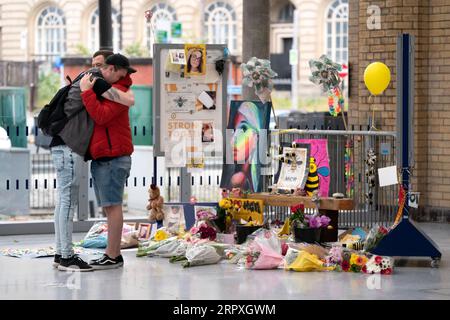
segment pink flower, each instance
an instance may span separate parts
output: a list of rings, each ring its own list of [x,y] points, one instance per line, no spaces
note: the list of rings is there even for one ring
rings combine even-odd
[[[320,228],[321,224],[320,225],[320,221],[317,217],[313,217],[309,220],[309,224],[310,228]]]
[[[362,268],[362,272],[365,273],[367,273],[367,268],[365,264]]]
[[[192,227],[190,231],[192,235],[193,234],[197,234],[199,232],[199,228],[197,227]]]
[[[328,226],[331,220],[330,218],[324,215],[323,214],[320,218],[320,222],[322,227],[324,227]]]
[[[380,264],[382,261],[382,257],[380,256],[376,256],[375,258],[375,262],[376,264]]]

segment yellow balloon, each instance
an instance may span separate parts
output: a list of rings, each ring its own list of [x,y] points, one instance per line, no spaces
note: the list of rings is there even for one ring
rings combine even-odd
[[[375,62],[368,65],[365,70],[364,75],[364,81],[366,86],[372,95],[378,95],[382,93],[388,86],[390,82],[391,77],[390,70],[384,63],[379,62]]]

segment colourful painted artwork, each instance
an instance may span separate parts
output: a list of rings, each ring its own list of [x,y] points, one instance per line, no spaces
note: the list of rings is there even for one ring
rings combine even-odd
[[[308,144],[311,146],[310,151],[311,162],[310,165],[317,167],[317,172],[319,179],[319,195],[322,197],[329,197],[330,177],[330,171],[328,151],[327,144],[327,139],[299,139],[294,141],[295,143],[302,144]]]
[[[232,131],[232,137],[227,135],[226,140],[228,143],[226,150],[226,159],[223,169],[221,183],[220,187],[230,190],[234,188],[239,188],[244,191],[253,192],[260,192],[262,187],[261,174],[261,165],[260,153],[267,148],[261,141],[262,135],[268,132],[271,103],[262,103],[258,101],[232,101],[230,107],[230,114],[227,129]]]

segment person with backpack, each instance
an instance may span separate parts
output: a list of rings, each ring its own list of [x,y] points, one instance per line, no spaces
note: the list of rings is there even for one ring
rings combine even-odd
[[[127,108],[135,103],[132,92],[125,93],[113,87],[103,78],[100,69],[95,68],[80,74],[72,83],[69,78],[69,84],[58,91],[50,103],[44,107],[38,118],[38,125],[44,133],[53,137],[50,146],[54,165],[56,169],[57,189],[57,202],[54,213],[55,225],[56,251],[53,266],[61,271],[72,270],[84,272],[94,270],[78,256],[74,254],[72,240],[74,210],[78,203],[79,182],[77,178],[77,168],[82,160],[90,160],[89,145],[94,129],[94,123],[84,107],[81,97],[80,81],[84,75],[88,74],[97,78],[94,90],[96,96],[100,99],[110,99],[119,102],[121,108]],[[113,53],[103,52],[99,55],[109,56]]]
[[[122,267],[124,263],[120,250],[123,222],[122,204],[123,200],[124,186],[129,175],[131,167],[131,155],[134,151],[132,140],[128,108],[112,101],[98,98],[95,92],[97,81],[88,75],[84,76],[81,82],[82,99],[87,111],[94,121],[94,131],[90,142],[89,151],[93,159],[91,163],[91,170],[97,202],[104,210],[107,216],[108,230],[108,244],[104,255],[99,259],[93,261],[89,264],[95,269],[109,269]],[[105,66],[101,68],[104,78],[115,87],[122,91],[127,91],[132,84],[130,74],[137,71],[130,66],[129,60],[121,54],[115,54],[105,59]]]

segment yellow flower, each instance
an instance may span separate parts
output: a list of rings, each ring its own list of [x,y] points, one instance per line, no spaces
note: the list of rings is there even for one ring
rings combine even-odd
[[[350,265],[356,264],[356,262],[359,256],[356,254],[352,254],[350,260]]]
[[[350,265],[364,266],[367,262],[368,259],[367,258],[365,255],[362,255],[352,254],[350,260]]]
[[[169,236],[167,232],[163,230],[162,231],[161,229],[156,232],[154,237],[155,241],[161,241],[167,239]]]
[[[228,198],[224,198],[219,201],[219,206],[222,208],[227,210],[227,209],[231,208],[232,205],[230,200]]]

